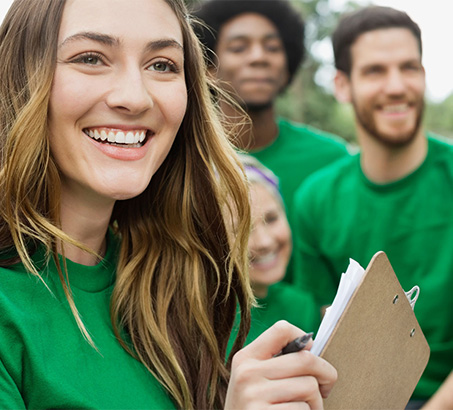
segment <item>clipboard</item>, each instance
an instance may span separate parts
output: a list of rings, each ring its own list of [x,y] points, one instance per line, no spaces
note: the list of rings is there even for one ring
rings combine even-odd
[[[348,303],[342,315],[320,355],[337,369],[338,379],[329,397],[323,401],[326,410],[377,409],[404,409],[408,402],[428,362],[430,351],[428,344],[415,316],[413,309],[402,288],[385,253],[381,251],[373,256],[360,283]]]

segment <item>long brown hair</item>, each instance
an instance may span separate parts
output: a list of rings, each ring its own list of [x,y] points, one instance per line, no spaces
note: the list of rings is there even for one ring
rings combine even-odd
[[[226,347],[238,305],[242,313],[241,328],[233,353],[244,340],[249,324],[249,309],[252,297],[247,277],[247,241],[250,217],[246,184],[235,154],[219,122],[217,110],[212,104],[201,51],[182,0],[165,0],[178,17],[184,37],[185,71],[188,96],[188,108],[169,154],[145,191],[136,198],[116,202],[110,223],[121,240],[117,277],[111,303],[112,322],[120,340],[120,329],[127,329],[132,345],[121,341],[124,347],[141,361],[163,383],[180,408],[223,408],[229,373],[225,358]],[[45,246],[58,265],[57,242],[76,243],[59,229],[60,179],[58,170],[50,152],[47,127],[48,101],[55,69],[58,33],[65,0],[15,0],[0,30],[0,183],[0,252],[14,249],[16,254],[8,259],[0,257],[0,264],[6,266],[20,259],[31,273],[40,277],[30,258],[35,246]],[[60,268],[60,280],[82,332],[89,337],[73,302],[64,267]],[[237,222],[233,242],[225,221],[226,217]]]

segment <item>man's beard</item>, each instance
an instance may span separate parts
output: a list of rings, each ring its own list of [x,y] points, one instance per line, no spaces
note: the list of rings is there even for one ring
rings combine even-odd
[[[357,120],[364,130],[377,141],[385,145],[390,148],[400,148],[409,145],[415,138],[420,128],[423,116],[425,106],[423,98],[416,102],[416,119],[413,128],[409,131],[400,135],[396,139],[388,134],[380,132],[373,117],[373,109],[360,109],[354,98],[353,98],[352,102]]]

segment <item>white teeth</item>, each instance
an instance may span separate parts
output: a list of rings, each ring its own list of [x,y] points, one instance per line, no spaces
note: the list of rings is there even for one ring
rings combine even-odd
[[[130,131],[126,132],[120,131],[107,131],[103,129],[99,131],[98,129],[93,130],[89,129],[84,131],[87,135],[96,140],[106,141],[111,143],[115,143],[127,145],[131,146],[137,144],[141,143],[145,140],[146,136],[146,131]]]
[[[253,263],[260,264],[264,264],[268,263],[272,261],[276,258],[277,254],[278,253],[273,252],[262,256],[253,258]]]
[[[126,136],[125,137],[125,142],[129,144],[133,144],[134,142],[134,134],[131,132],[127,132]]]
[[[396,105],[392,105],[384,106],[383,109],[386,112],[392,113],[395,112],[397,113],[406,111],[408,109],[408,105],[406,104],[400,104]]]
[[[118,132],[116,135],[116,137],[115,142],[118,143],[125,143],[125,134],[122,132]]]

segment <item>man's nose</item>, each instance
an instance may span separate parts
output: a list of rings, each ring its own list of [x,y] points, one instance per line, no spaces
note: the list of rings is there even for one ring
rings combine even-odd
[[[396,95],[400,95],[405,93],[406,89],[406,81],[403,73],[398,69],[394,69],[389,72],[387,76],[385,85],[385,89],[388,94]]]

